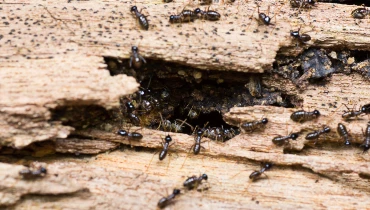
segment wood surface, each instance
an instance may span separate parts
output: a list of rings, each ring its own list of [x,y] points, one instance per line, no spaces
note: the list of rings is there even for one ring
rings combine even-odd
[[[242,122],[266,117],[270,120],[264,131],[253,133],[243,133],[225,143],[209,141],[199,155],[187,155],[195,137],[184,134],[170,133],[176,143],[170,149],[171,156],[161,162],[157,158],[161,140],[168,133],[144,129],[138,131],[145,136],[141,141],[130,141],[114,133],[121,127],[117,125],[105,130],[79,130],[51,121],[51,111],[57,107],[72,106],[97,105],[108,109],[118,107],[118,97],[136,92],[138,86],[134,78],[123,75],[110,76],[102,56],[129,58],[131,45],[138,45],[141,53],[146,59],[162,60],[183,64],[205,70],[237,71],[259,73],[271,69],[276,55],[296,55],[305,48],[312,47],[357,50],[370,50],[370,30],[369,19],[355,20],[349,15],[357,7],[326,3],[319,3],[315,9],[299,11],[290,8],[287,2],[263,2],[259,11],[266,11],[270,4],[270,13],[276,26],[261,26],[253,19],[257,17],[256,6],[252,1],[213,5],[212,9],[219,11],[222,16],[221,21],[209,22],[198,20],[193,23],[173,25],[168,23],[168,17],[181,11],[188,3],[180,1],[164,4],[160,1],[71,1],[5,1],[1,2],[0,43],[0,139],[1,145],[20,149],[38,141],[55,140],[55,150],[60,153],[68,152],[72,154],[58,154],[37,158],[33,157],[1,156],[0,173],[0,205],[9,209],[155,209],[159,199],[176,187],[181,188],[184,180],[189,176],[208,173],[209,181],[199,187],[204,191],[183,192],[169,209],[351,209],[366,209],[369,205],[369,180],[370,174],[369,155],[357,147],[363,140],[362,131],[370,117],[364,116],[350,122],[344,122],[354,139],[352,147],[345,147],[335,131],[345,107],[341,103],[362,105],[370,102],[369,79],[356,73],[347,75],[335,74],[328,78],[324,85],[309,85],[302,91],[289,81],[275,75],[263,78],[264,86],[277,89],[302,100],[302,108],[311,111],[317,108],[323,114],[317,120],[301,124],[292,122],[288,117],[295,109],[262,106],[233,108],[223,117],[227,122],[236,125]],[[30,181],[22,180],[18,173],[26,165],[35,161],[45,162],[48,172],[47,176]],[[148,31],[142,31],[129,10],[134,4],[149,16],[150,26]],[[327,124],[333,131],[313,145],[304,140],[304,135]],[[301,132],[297,141],[285,147],[276,147],[270,140],[277,135],[286,135],[292,132]],[[251,172],[260,168],[260,162],[274,162],[274,168],[265,172],[268,177],[252,183],[248,177]],[[289,35],[290,30],[296,30],[300,27],[313,38],[306,46],[298,45]],[[66,137],[71,133],[86,137],[86,141]],[[117,147],[117,143],[127,145],[113,151],[109,151]],[[103,152],[97,155],[82,155]]]

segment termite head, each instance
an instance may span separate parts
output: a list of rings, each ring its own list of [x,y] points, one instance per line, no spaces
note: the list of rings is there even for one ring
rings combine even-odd
[[[169,143],[170,142],[172,141],[172,137],[171,139],[170,135],[167,135],[165,138],[165,142]]]
[[[128,132],[124,130],[120,130],[116,133],[122,136],[127,136],[128,134]]]
[[[267,118],[263,118],[261,122],[264,124],[267,124],[268,123],[268,119]]]
[[[137,11],[137,7],[136,6],[132,6],[130,12],[136,12]]]
[[[317,116],[316,117],[320,116],[320,112],[318,110],[314,110],[313,114]]]
[[[330,128],[329,127],[325,127],[323,131],[325,133],[329,133],[330,132]]]
[[[200,12],[201,14],[201,12],[200,8],[196,8],[194,11],[194,12],[197,16]]]
[[[176,195],[180,194],[181,191],[178,189],[174,189],[173,192],[174,195]]]
[[[132,51],[133,53],[137,53],[138,51],[138,47],[136,46],[132,46]]]
[[[297,139],[299,135],[296,133],[292,133],[290,136],[292,140],[296,140]]]

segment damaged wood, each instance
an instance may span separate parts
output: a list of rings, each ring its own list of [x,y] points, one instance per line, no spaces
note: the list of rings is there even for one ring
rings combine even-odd
[[[61,174],[52,166],[51,167],[47,166],[48,173],[45,177],[41,177],[37,181],[24,179],[22,177],[19,173],[22,170],[27,169],[23,166],[11,164],[0,163],[0,180],[2,180],[0,184],[1,191],[0,194],[0,206],[9,205],[13,205],[19,201],[22,197],[30,194],[35,195],[53,195],[68,194],[75,193],[86,188],[82,186],[82,185]]]
[[[56,152],[62,153],[83,154],[95,154],[112,150],[118,147],[120,145],[117,143],[101,140],[95,140],[79,138],[68,138],[66,139],[57,139],[55,142],[55,148]]]
[[[164,4],[154,1],[135,1],[136,5],[149,19],[150,26],[148,31],[142,31],[129,10],[133,2],[103,1],[46,1],[38,0],[31,3],[27,1],[6,1],[0,5],[4,15],[0,32],[0,44],[2,48],[0,55],[0,131],[0,146],[22,149],[30,144],[37,159],[47,163],[48,175],[32,180],[23,180],[18,172],[25,167],[15,165],[29,160],[26,155],[19,161],[19,152],[1,156],[1,161],[13,164],[0,164],[2,180],[0,204],[14,210],[36,206],[41,209],[87,209],[91,208],[110,209],[155,209],[158,200],[176,187],[180,188],[187,177],[204,173],[208,174],[208,190],[184,192],[170,207],[177,209],[204,209],[237,208],[266,209],[276,208],[291,209],[299,207],[316,209],[352,207],[363,210],[370,204],[368,183],[370,175],[369,156],[358,147],[363,140],[362,130],[369,119],[366,115],[349,122],[343,122],[341,115],[345,104],[364,104],[370,102],[367,61],[353,66],[346,66],[344,71],[351,69],[362,74],[333,73],[329,60],[320,64],[327,67],[314,73],[316,54],[328,57],[323,51],[308,52],[304,74],[295,83],[276,72],[270,71],[277,55],[296,56],[305,48],[312,47],[339,48],[345,47],[349,50],[370,50],[370,33],[368,19],[356,20],[350,17],[351,11],[358,7],[321,3],[309,10],[294,10],[284,1],[269,4],[265,2],[261,4],[260,11],[267,11],[270,5],[273,26],[269,27],[257,24],[252,14],[257,18],[256,5],[253,1],[214,5],[212,9],[221,13],[221,20],[213,23],[197,20],[192,23],[173,25],[168,23],[169,15],[177,13],[186,6],[192,9],[198,6],[179,2]],[[255,133],[243,133],[224,143],[211,141],[204,143],[200,155],[188,154],[189,150],[194,143],[194,136],[176,133],[170,133],[175,143],[169,150],[170,155],[163,161],[158,160],[158,152],[162,147],[161,143],[167,132],[131,127],[144,135],[141,141],[130,140],[115,133],[122,128],[122,121],[106,122],[93,128],[88,129],[82,117],[76,126],[66,125],[71,119],[59,119],[52,116],[59,107],[81,112],[83,106],[97,106],[105,110],[111,110],[119,107],[119,98],[135,92],[139,86],[134,78],[123,75],[111,76],[103,59],[109,57],[122,59],[123,67],[127,68],[132,45],[138,45],[141,55],[147,59],[183,64],[197,69],[191,72],[196,84],[201,81],[202,70],[220,70],[232,72],[256,73],[269,72],[261,76],[263,88],[281,91],[296,101],[291,103],[308,111],[319,110],[322,115],[316,120],[300,124],[292,122],[289,118],[291,113],[301,108],[296,109],[269,106],[233,107],[223,118],[229,123],[239,127],[240,122],[268,118],[269,122],[263,131]],[[248,176],[252,171],[259,170],[259,162],[268,162],[275,164],[266,179],[250,182]],[[322,128],[326,124],[333,131],[321,138],[315,146],[303,139],[307,133]],[[346,148],[335,131],[339,122],[345,124],[353,138],[353,146]],[[270,141],[278,135],[287,135],[292,132],[299,132],[299,138],[285,147],[278,147]],[[301,32],[309,34],[313,39],[306,45],[298,45],[288,32],[302,27]],[[46,151],[34,143],[52,140]],[[307,83],[311,77],[324,78],[320,83]],[[135,151],[125,146],[113,152],[121,144],[135,147]],[[240,77],[238,81],[248,83],[249,77]],[[54,148],[61,153],[72,153],[81,155],[54,154]],[[66,138],[70,134],[77,135],[82,138]],[[258,96],[264,93],[257,90],[253,94]],[[83,155],[106,152],[95,156]],[[259,86],[251,84],[250,89]]]

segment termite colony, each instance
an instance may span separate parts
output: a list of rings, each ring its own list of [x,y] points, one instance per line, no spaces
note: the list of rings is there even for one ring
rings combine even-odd
[[[261,78],[257,75],[249,75],[250,80],[248,85],[242,84],[238,87],[234,85],[230,92],[228,92],[229,86],[222,87],[225,83],[225,79],[210,79],[216,77],[210,73],[203,72],[173,64],[173,69],[160,62],[147,60],[140,54],[138,46],[132,46],[128,65],[119,62],[113,66],[120,65],[123,73],[134,76],[141,85],[140,89],[135,94],[121,98],[121,112],[127,124],[161,130],[167,132],[180,132],[192,135],[194,140],[188,152],[192,150],[195,155],[203,152],[202,139],[206,138],[222,142],[228,141],[241,132],[250,133],[254,132],[262,133],[270,120],[266,117],[252,121],[240,122],[237,127],[226,124],[221,118],[216,120],[209,116],[214,114],[218,116],[229,111],[230,107],[258,105],[258,98],[263,105],[274,105],[286,107],[293,107],[289,100],[277,100],[282,98],[283,94],[269,95],[261,86]],[[168,17],[168,22],[172,24],[187,24],[199,20],[218,21],[222,19],[221,13],[208,7],[203,10],[198,7],[191,9],[184,8],[177,14],[173,14]],[[300,110],[291,114],[290,119],[298,124],[317,120],[321,114],[318,110],[310,111]],[[296,141],[301,135],[301,131],[293,131],[285,136],[280,135],[272,138],[272,144],[279,147],[290,145],[292,140]],[[328,126],[323,126],[322,129],[310,131],[304,139],[316,145],[321,137],[333,130]],[[315,9],[317,3],[313,0],[289,0],[290,7],[300,10],[308,10]],[[311,41],[311,36],[301,31],[301,25],[298,29],[290,31],[290,36],[298,45],[304,45]],[[137,20],[142,30],[150,30],[150,20],[138,10],[136,6],[132,6],[130,11]],[[260,25],[275,26],[278,22],[274,22],[267,12],[260,10],[260,5],[256,3],[258,16],[254,18]],[[161,139],[162,149],[158,152],[160,161],[165,159],[174,142],[170,134]],[[197,189],[201,182],[208,179],[207,174],[199,176],[191,176],[183,184],[185,190]],[[346,120],[370,113],[370,104],[366,104],[359,111],[349,109],[343,115],[343,119]],[[345,145],[351,145],[352,138],[344,124],[338,123],[337,130],[338,136],[343,139]],[[172,202],[183,190],[176,188],[172,193],[159,200],[158,207],[163,208]],[[267,162],[262,164],[261,169],[251,173],[249,177],[252,181],[259,179],[268,170],[272,168],[273,163]],[[140,141],[143,136],[137,132],[131,132],[119,129],[118,134],[129,140]],[[364,141],[360,146],[365,153],[370,147],[370,121],[364,134]],[[362,19],[370,14],[369,10],[365,7],[354,10],[351,14],[353,18]],[[199,5],[210,5],[211,1],[201,1]],[[249,92],[248,96],[242,91],[244,87],[248,87]],[[211,100],[210,98],[222,98],[224,102],[220,100]],[[229,94],[233,95],[228,100],[224,98]],[[107,62],[116,62],[111,59],[106,59]],[[172,74],[179,75],[169,79]],[[173,1],[163,1],[168,4]],[[237,78],[237,75],[229,78]],[[207,80],[212,81],[206,84]],[[302,84],[297,82],[297,86]]]

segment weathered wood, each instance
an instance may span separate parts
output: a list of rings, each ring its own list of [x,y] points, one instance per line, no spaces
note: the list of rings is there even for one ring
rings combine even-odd
[[[0,206],[7,205],[12,205],[16,203],[21,197],[29,194],[38,195],[49,195],[68,194],[77,192],[84,189],[80,184],[62,174],[60,174],[53,166],[47,167],[48,173],[47,177],[38,178],[34,180],[29,180],[23,179],[21,175],[19,175],[19,171],[26,168],[23,166],[6,164],[4,163],[0,163],[0,190]]]
[[[55,148],[56,152],[63,153],[85,154],[95,154],[107,151],[112,150],[118,147],[119,144],[107,141],[101,140],[80,139],[78,138],[70,138],[66,139],[57,139],[55,142]]]
[[[288,117],[295,109],[272,107],[260,107],[234,108],[224,117],[227,121],[236,125],[240,122],[259,119],[264,116],[270,119],[265,131],[257,133],[244,133],[225,143],[208,142],[203,145],[210,150],[202,150],[200,156],[191,155],[186,159],[187,152],[194,142],[193,137],[183,134],[171,134],[176,143],[170,149],[173,155],[160,162],[154,151],[159,151],[161,139],[168,133],[143,129],[144,138],[138,142],[128,140],[115,134],[118,124],[110,132],[99,130],[77,130],[75,134],[94,138],[93,142],[108,141],[146,148],[138,152],[132,150],[116,151],[95,156],[82,156],[74,157],[52,156],[38,159],[48,163],[48,175],[40,179],[25,182],[17,175],[22,166],[6,165],[0,170],[3,175],[0,205],[13,205],[14,210],[36,206],[40,209],[155,209],[161,194],[181,186],[187,176],[208,173],[210,189],[203,192],[186,192],[169,208],[182,209],[236,209],[240,208],[261,209],[279,208],[284,209],[308,208],[319,209],[331,208],[366,209],[369,204],[368,180],[370,176],[369,156],[357,147],[363,138],[361,130],[368,120],[367,116],[346,124],[354,139],[353,147],[345,148],[341,139],[333,132],[320,139],[316,146],[310,146],[303,139],[308,132],[327,124],[335,131],[337,123],[341,121],[342,103],[370,103],[369,81],[356,74],[347,75],[335,74],[327,82],[325,86],[309,85],[306,90],[298,90],[294,84],[275,75],[262,78],[266,87],[283,91],[302,100],[302,107],[307,110],[319,109],[322,115],[318,120],[301,124],[291,122]],[[251,16],[257,17],[256,6],[253,1],[237,2],[232,5],[216,5],[211,8],[221,13],[222,19],[217,22],[196,21],[188,24],[172,25],[168,23],[168,15],[180,12],[188,2],[169,3],[136,1],[138,8],[144,8],[143,13],[148,14],[151,26],[148,31],[142,31],[129,10],[134,2],[103,1],[44,1],[38,0],[33,2],[7,1],[0,6],[4,18],[0,24],[0,45],[2,49],[0,53],[0,131],[1,144],[21,148],[33,142],[66,137],[74,129],[51,121],[51,110],[59,106],[98,105],[108,109],[118,105],[118,96],[133,93],[138,86],[134,79],[123,75],[111,77],[103,61],[103,55],[129,59],[131,45],[138,45],[141,53],[146,59],[157,59],[179,63],[203,69],[240,71],[258,73],[271,68],[276,54],[295,55],[301,51],[289,34],[289,30],[296,30],[302,25],[301,31],[309,34],[313,38],[305,47],[347,48],[353,50],[370,50],[369,19],[355,20],[350,17],[350,12],[357,7],[331,4],[318,4],[317,8],[301,11],[300,20],[294,15],[298,12],[287,5],[271,4],[271,17],[279,10],[272,20],[276,27],[259,26]],[[271,139],[277,135],[285,135],[293,131],[300,131],[301,136],[292,145],[293,153],[272,144]],[[261,161],[272,161],[276,166],[265,174],[270,178],[249,183],[248,175],[259,167]],[[19,159],[12,157],[2,157],[1,161],[15,163]],[[44,196],[40,197],[28,194],[61,194],[72,195]],[[268,4],[263,2],[260,11],[267,11]],[[98,146],[99,151],[107,145],[117,146],[110,143]],[[85,188],[90,192],[73,193]],[[73,153],[79,148],[73,145]],[[87,151],[87,147],[81,147],[81,151]]]
[[[337,180],[315,174],[299,167],[287,166],[276,166],[266,173],[269,179],[263,179],[256,182],[250,182],[248,176],[253,171],[259,169],[259,164],[243,159],[233,159],[226,157],[192,156],[188,158],[183,168],[180,167],[185,159],[185,153],[172,153],[170,165],[167,172],[168,158],[161,162],[157,160],[153,161],[151,167],[146,172],[146,166],[152,157],[150,153],[127,150],[119,151],[81,159],[63,158],[56,161],[52,160],[48,167],[53,167],[61,175],[70,177],[89,189],[91,193],[76,194],[72,196],[46,197],[26,196],[23,200],[13,207],[13,209],[21,209],[31,206],[36,206],[40,209],[60,208],[87,209],[93,208],[98,209],[104,208],[109,209],[156,209],[156,204],[161,197],[172,191],[176,187],[182,189],[182,184],[188,176],[207,173],[209,178],[208,183],[209,189],[202,192],[191,191],[181,194],[168,209],[236,209],[240,208],[257,209],[266,209],[277,208],[281,209],[306,208],[324,209],[329,208],[341,209],[346,208],[366,209],[369,204],[369,194],[367,185],[356,190],[356,181],[366,183],[367,181],[350,172],[341,173],[344,180]],[[201,184],[200,189],[207,186],[207,184]],[[291,160],[300,156],[292,155]]]

